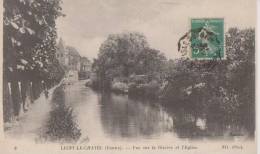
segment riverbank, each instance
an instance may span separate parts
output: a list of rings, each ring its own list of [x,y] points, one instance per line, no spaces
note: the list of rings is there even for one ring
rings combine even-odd
[[[24,117],[20,124],[8,132],[8,138],[33,140],[39,143],[46,143],[50,142],[59,143],[83,143],[103,141],[112,142],[116,141],[149,140],[157,139],[163,137],[176,141],[180,141],[183,139],[211,139],[217,137],[224,139],[241,138],[248,139],[248,132],[240,125],[235,125],[231,123],[224,123],[220,121],[197,117],[194,113],[187,110],[175,107],[175,110],[171,110],[171,106],[165,106],[158,102],[147,99],[134,99],[125,95],[120,95],[104,91],[103,92],[95,91],[90,88],[85,86],[85,81],[77,81],[71,84],[66,84],[55,88],[55,92],[51,93],[51,100],[47,103],[43,101],[37,102],[29,114]],[[208,113],[207,117],[215,116],[211,113]]]
[[[52,97],[54,90],[61,85],[62,81],[60,83],[49,90],[49,96],[50,97],[46,98],[44,92],[41,93],[39,98],[32,104],[30,106],[28,111],[24,113],[21,114],[18,121],[13,121],[4,123],[4,127],[5,135],[7,138],[26,139],[32,140],[36,140],[38,136],[41,131],[42,126],[44,125],[47,119],[48,115],[51,110],[51,105],[50,101]]]
[[[161,84],[158,82],[154,80],[153,81],[147,82],[142,82],[142,83],[135,81],[124,82],[120,81],[113,81],[111,84],[110,88],[107,89],[107,90],[117,94],[124,94],[130,96],[130,97],[139,98],[153,99],[158,100],[160,96],[160,94],[163,88]],[[86,87],[90,87],[94,89],[101,90],[102,90],[102,87],[101,89],[98,82],[92,79],[88,79],[85,84]]]

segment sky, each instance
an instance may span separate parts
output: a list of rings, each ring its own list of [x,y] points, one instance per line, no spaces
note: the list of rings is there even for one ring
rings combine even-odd
[[[256,4],[255,0],[63,0],[62,9],[63,7],[63,13],[67,16],[58,18],[57,22],[58,36],[64,40],[66,45],[75,47],[79,52],[81,56],[85,56],[91,59],[96,58],[98,53],[99,48],[102,42],[106,39],[109,34],[113,34],[127,32],[139,32],[145,35],[151,48],[157,49],[164,53],[166,57],[172,59],[180,57],[180,55],[177,50],[177,43],[180,37],[184,35],[190,28],[190,18],[224,18],[225,26],[226,31],[229,27],[250,28],[255,27],[256,21]]]

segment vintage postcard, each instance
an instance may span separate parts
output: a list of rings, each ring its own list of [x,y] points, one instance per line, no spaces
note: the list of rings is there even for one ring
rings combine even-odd
[[[45,154],[107,153],[174,154],[256,154],[256,102],[255,69],[256,60],[255,56],[256,38],[256,0],[95,0],[3,0],[1,22],[2,45],[1,68],[1,122],[0,154],[30,154],[34,153]]]

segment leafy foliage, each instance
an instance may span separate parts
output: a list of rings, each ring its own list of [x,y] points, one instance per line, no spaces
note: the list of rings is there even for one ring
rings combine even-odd
[[[64,15],[60,12],[62,10],[60,6],[61,0],[4,0],[4,19],[3,17],[4,25],[4,67],[6,72],[15,73],[20,73],[31,76],[42,77],[38,75],[44,73],[49,73],[48,66],[49,64],[50,66],[55,58],[56,42],[57,33],[55,25],[55,21],[58,17]]]
[[[255,51],[254,38],[255,38],[253,29],[238,30],[237,28],[231,28],[226,34],[226,50],[227,58],[226,60],[198,61],[182,58],[183,59],[172,60],[168,61],[167,65],[166,78],[167,85],[165,87],[161,97],[164,102],[171,105],[182,107],[195,115],[195,117],[201,116],[206,119],[217,120],[221,121],[222,123],[235,124],[241,124],[248,129],[254,130],[254,76],[254,57]]]
[[[163,65],[164,67],[164,62],[166,62],[166,58],[164,56],[160,51],[149,48],[148,44],[145,37],[141,34],[137,33],[126,33],[124,34],[120,34],[110,35],[105,42],[101,45],[99,52],[98,58],[94,60],[93,69],[97,74],[100,80],[109,82],[113,79],[119,77],[128,78],[132,75],[143,75],[141,74],[150,75],[158,75],[162,70]]]
[[[75,121],[75,117],[73,113],[73,109],[71,107],[67,107],[65,104],[65,95],[63,90],[64,86],[64,85],[59,86],[61,87],[56,88],[53,94],[54,108],[55,109],[50,112],[50,117],[47,122],[47,124],[46,137],[45,135],[46,140],[62,142],[77,142],[81,135],[81,130],[80,130],[78,125]]]

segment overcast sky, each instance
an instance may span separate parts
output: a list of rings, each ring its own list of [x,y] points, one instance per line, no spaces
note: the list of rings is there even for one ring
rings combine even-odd
[[[59,37],[62,37],[66,44],[67,45],[74,46],[82,56],[86,56],[91,59],[97,56],[98,50],[101,43],[106,39],[109,34],[133,31],[141,32],[146,36],[151,48],[159,49],[169,58],[175,58],[179,56],[177,49],[177,41],[183,34],[189,30],[190,24],[190,18],[214,17],[215,18],[225,18],[225,29],[235,26],[240,28],[255,27],[256,4],[255,0],[63,0],[63,13],[67,15],[58,19],[57,27]]]

